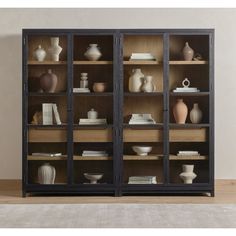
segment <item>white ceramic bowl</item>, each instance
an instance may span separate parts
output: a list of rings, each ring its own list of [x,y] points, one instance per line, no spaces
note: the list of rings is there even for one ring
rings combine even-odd
[[[148,153],[152,151],[152,147],[150,146],[132,146],[133,151],[137,153],[137,155],[142,156],[147,156],[148,154]]]
[[[103,177],[103,173],[84,173],[85,178],[91,181],[89,182],[92,184],[97,184],[97,181]]]

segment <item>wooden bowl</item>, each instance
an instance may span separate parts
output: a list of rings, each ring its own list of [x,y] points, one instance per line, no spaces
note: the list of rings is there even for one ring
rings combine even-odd
[[[96,92],[105,92],[107,88],[107,83],[103,82],[97,82],[93,84],[93,91]]]

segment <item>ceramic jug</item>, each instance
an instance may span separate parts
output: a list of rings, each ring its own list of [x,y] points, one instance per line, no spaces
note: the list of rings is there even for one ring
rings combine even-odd
[[[56,171],[55,168],[48,163],[44,163],[43,165],[38,168],[38,180],[40,184],[54,184],[55,179],[56,175]]]
[[[142,91],[145,92],[154,92],[155,90],[155,86],[152,81],[153,80],[152,76],[147,76],[144,78],[144,82],[142,87]]]
[[[93,61],[97,61],[102,55],[102,54],[97,46],[99,45],[96,44],[89,44],[89,48],[87,50],[84,54],[84,55],[88,60]]]
[[[177,99],[177,103],[174,105],[173,109],[173,113],[175,120],[177,124],[185,124],[188,112],[188,109],[186,105],[183,101],[183,99]]]
[[[141,69],[137,68],[139,69],[135,69],[131,72],[133,72],[129,79],[129,91],[132,92],[141,92],[142,83],[143,81],[144,75],[141,71]]]

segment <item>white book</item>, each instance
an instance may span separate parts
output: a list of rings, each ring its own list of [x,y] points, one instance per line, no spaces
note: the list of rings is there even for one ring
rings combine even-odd
[[[101,154],[86,154],[82,153],[82,156],[85,157],[100,157],[104,156],[106,157],[109,155],[107,153]]]
[[[179,154],[198,154],[200,152],[196,151],[178,151]]]
[[[79,122],[79,124],[83,125],[82,124],[86,125],[84,124],[89,125],[94,125],[99,124],[97,125],[102,124],[107,124],[107,120],[105,119],[80,119]]]
[[[38,153],[34,152],[36,153],[32,153],[32,156],[42,156],[51,157],[62,156],[62,153]]]
[[[61,122],[57,107],[57,106],[58,105],[54,104],[52,105],[55,118],[57,124],[60,125],[61,125]]]
[[[52,125],[53,123],[53,118],[52,107],[52,103],[43,103],[42,105],[43,121],[43,125]]]
[[[106,153],[106,151],[90,151],[84,150],[83,153],[93,154],[100,153],[98,154]]]

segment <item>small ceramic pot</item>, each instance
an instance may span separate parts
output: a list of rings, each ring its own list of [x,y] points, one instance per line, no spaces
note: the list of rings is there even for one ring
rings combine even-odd
[[[102,54],[97,46],[97,44],[89,44],[89,48],[87,50],[84,54],[84,55],[87,59],[91,61],[95,61],[99,60],[99,59],[102,55]]]
[[[88,115],[88,119],[97,119],[98,115],[98,112],[96,111],[92,108],[89,112],[88,110],[87,117]]]
[[[44,61],[44,60],[46,56],[46,52],[41,46],[40,44],[38,47],[34,52],[34,56],[36,60],[41,62]]]
[[[93,84],[93,91],[96,92],[105,92],[107,88],[107,83],[103,82],[97,82]]]

